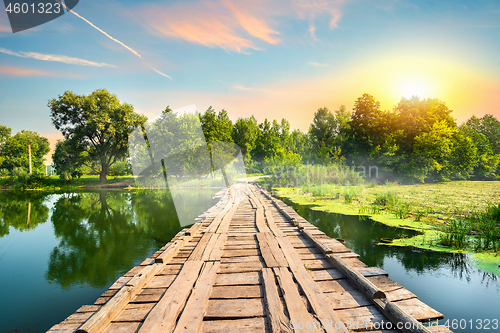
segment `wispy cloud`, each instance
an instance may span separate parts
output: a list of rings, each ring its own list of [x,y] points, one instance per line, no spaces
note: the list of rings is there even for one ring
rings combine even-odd
[[[157,73],[172,80],[173,80],[170,76],[152,67],[149,67]]]
[[[104,31],[85,18],[83,17],[73,10],[69,10],[69,8],[63,3],[59,0],[55,0],[60,3],[69,11],[74,15],[78,17],[100,32],[113,41],[119,44],[140,58],[142,58],[140,54],[136,51],[122,42],[114,38]]]
[[[50,72],[42,70],[35,69],[31,69],[15,67],[4,66],[0,66],[0,74],[8,76],[49,76],[53,75]]]
[[[316,62],[308,62],[307,64],[311,66],[320,67],[331,67],[331,64],[320,63]]]
[[[24,58],[28,58],[46,61],[60,62],[64,63],[84,66],[107,67],[116,67],[106,63],[99,63],[83,59],[65,56],[63,55],[58,55],[44,54],[33,52],[16,52],[6,49],[0,47],[0,52],[6,54]]]
[[[267,12],[264,4],[257,1],[252,2],[245,0],[218,0],[193,3],[182,3],[163,5],[151,5],[144,9],[142,15],[147,25],[161,35],[180,39],[210,47],[219,47],[227,51],[245,53],[249,50],[262,50],[254,43],[261,41],[271,44],[278,44],[281,40],[275,36],[280,33],[271,28],[272,21]],[[248,35],[257,39],[251,39]]]
[[[83,17],[73,10],[69,10],[69,8],[63,3],[59,0],[55,0],[57,1],[63,5],[66,9],[76,16],[81,19],[94,28],[100,32],[113,41],[124,47],[124,48],[128,50],[138,57],[142,59],[142,57],[137,51],[125,44],[119,40],[111,36],[103,30],[101,29],[85,18]],[[159,74],[172,80],[172,79],[169,75],[165,74],[149,65],[148,65],[150,68]]]
[[[181,39],[193,43],[211,47],[219,47],[227,51],[242,53],[246,53],[250,50],[262,50],[257,42],[263,42],[273,45],[280,43],[279,33],[275,27],[283,18],[304,19],[309,21],[309,32],[312,38],[316,40],[315,32],[316,28],[314,22],[317,17],[327,14],[331,17],[329,25],[332,29],[337,27],[342,15],[341,6],[347,0],[292,0],[288,1],[274,0],[193,0],[195,1],[161,4],[141,5],[142,17],[147,27],[152,28],[154,32],[167,37]]]
[[[318,40],[315,34],[316,28],[314,24],[315,18],[325,14],[330,16],[330,20],[329,27],[332,29],[338,27],[339,22],[342,17],[342,6],[347,0],[292,0],[291,5],[301,20],[302,19],[309,19],[309,32],[313,40]]]
[[[258,92],[262,93],[278,95],[282,95],[282,93],[278,91],[271,90],[265,89],[260,88],[248,87],[237,85],[232,87],[234,88],[234,89],[242,91]]]

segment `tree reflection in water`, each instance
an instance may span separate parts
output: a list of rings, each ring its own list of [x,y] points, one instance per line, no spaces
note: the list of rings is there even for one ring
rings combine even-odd
[[[49,208],[43,203],[50,194],[39,192],[32,192],[11,191],[7,192],[0,192],[0,238],[9,234],[9,227],[12,227],[17,230],[22,231],[30,230],[35,228],[40,224],[45,223],[48,219]]]
[[[416,249],[375,245],[383,238],[396,238],[405,237],[417,234],[417,232],[398,228],[389,227],[366,218],[361,218],[357,216],[349,216],[312,210],[309,206],[305,206],[294,204],[286,198],[281,198],[285,203],[293,207],[298,213],[332,238],[343,238],[346,242],[346,246],[359,255],[361,260],[369,266],[383,267],[385,258],[395,257],[403,265],[406,270],[422,274],[444,267],[449,267],[454,277],[470,281],[472,273],[482,273],[482,283],[497,281],[497,275],[486,273],[474,268],[466,259],[467,255],[433,252]]]
[[[74,193],[64,194],[53,206],[52,219],[55,235],[60,240],[58,246],[54,248],[50,256],[46,278],[51,282],[57,283],[65,289],[77,284],[87,284],[94,287],[105,287],[131,268],[169,240],[181,229],[169,191],[138,191],[134,192],[100,191],[93,193]]]

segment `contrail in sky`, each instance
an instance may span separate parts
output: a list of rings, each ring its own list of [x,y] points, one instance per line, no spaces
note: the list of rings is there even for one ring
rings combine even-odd
[[[60,0],[55,0],[58,2],[63,5],[66,9],[68,11],[83,20],[91,26],[115,42],[121,45],[135,55],[144,60],[140,54],[136,51],[122,42],[114,38],[104,31],[96,26],[91,22],[80,15],[72,9],[70,9]],[[149,67],[159,74],[172,80],[173,80],[169,75],[165,74],[154,68],[150,66]]]

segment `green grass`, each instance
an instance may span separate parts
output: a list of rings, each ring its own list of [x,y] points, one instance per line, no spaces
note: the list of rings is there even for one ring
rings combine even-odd
[[[323,191],[315,186],[303,186],[299,188],[278,188],[278,195],[289,198],[293,202],[303,205],[315,205],[311,209],[348,215],[367,215],[375,221],[390,226],[416,230],[421,234],[415,237],[394,240],[390,245],[397,246],[407,246],[436,251],[469,253],[473,254],[478,267],[489,267],[489,272],[500,274],[500,235],[500,181],[456,181],[432,184],[402,185],[388,182],[384,185],[366,186],[360,191],[360,185],[355,195],[356,200],[338,200],[336,195]],[[351,194],[353,187],[335,186],[335,192]],[[478,264],[488,258],[497,264],[482,266]]]
[[[43,177],[31,186],[24,189],[45,190],[71,189],[95,186],[101,186],[100,180],[98,175],[85,175],[68,182],[60,180],[59,176],[53,176]],[[122,183],[126,182],[123,187],[127,186],[126,184],[133,184],[133,176],[108,176],[107,181],[103,184],[108,185]],[[0,189],[4,190],[15,189],[23,189],[22,187],[15,185],[19,184],[7,177],[0,178]]]

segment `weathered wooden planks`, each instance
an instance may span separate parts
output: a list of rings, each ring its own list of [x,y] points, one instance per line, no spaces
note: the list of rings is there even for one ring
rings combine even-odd
[[[411,323],[441,318],[441,314],[418,300],[414,294],[388,278],[386,272],[376,267],[369,267],[357,259],[357,255],[353,253],[339,241],[331,239],[282,202],[271,197],[266,192],[251,185],[238,184],[231,188],[216,206],[206,212],[204,220],[178,233],[172,240],[139,266],[133,268],[117,281],[91,306],[85,306],[51,329],[51,332],[72,332],[77,328],[93,327],[96,332],[279,332],[303,331],[332,332],[365,331],[389,333],[375,326],[384,321]],[[448,332],[441,327],[432,329],[421,326],[415,330],[390,331],[390,333],[410,332],[415,333]],[[321,327],[323,321],[334,325]]]

